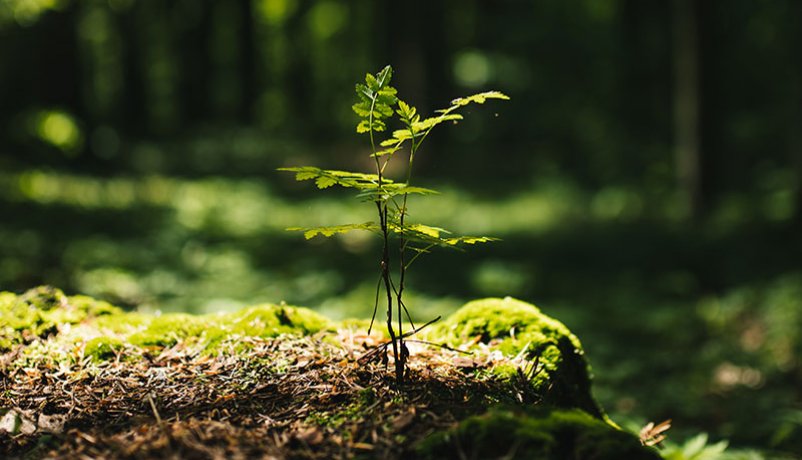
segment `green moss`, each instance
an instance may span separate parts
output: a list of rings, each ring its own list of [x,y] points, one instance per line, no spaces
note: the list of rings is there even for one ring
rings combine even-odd
[[[237,336],[258,337],[262,338],[273,337],[283,334],[293,334],[304,335],[314,333],[329,327],[331,323],[324,317],[306,308],[265,304],[247,308],[237,312],[222,314],[194,315],[179,313],[166,314],[144,321],[144,327],[139,331],[131,335],[128,340],[131,344],[139,346],[172,346],[180,340],[192,340],[203,343],[209,351],[214,351],[227,338]]]
[[[152,316],[135,312],[122,313],[97,317],[92,319],[91,325],[95,328],[106,333],[121,334],[125,335],[131,333],[136,330],[144,327],[151,322]]]
[[[17,344],[37,338],[44,338],[56,334],[60,326],[77,324],[100,316],[119,314],[121,310],[105,302],[99,301],[83,296],[67,297],[61,290],[48,286],[42,286],[30,290],[19,296],[6,292],[0,293],[0,342],[0,350],[6,350]]]
[[[338,428],[346,423],[362,419],[370,416],[366,412],[367,408],[373,405],[376,401],[376,392],[371,388],[365,388],[359,392],[356,398],[338,405],[332,411],[314,412],[309,415],[305,421],[308,423],[333,428]]]
[[[213,325],[203,317],[181,313],[172,313],[153,317],[147,324],[144,329],[129,336],[127,342],[137,346],[154,346],[165,347],[174,345],[180,340],[186,339],[190,337],[198,337]]]
[[[265,338],[277,336],[283,334],[306,335],[315,333],[332,327],[328,319],[313,311],[306,308],[271,304],[262,304],[231,313],[220,315],[208,315],[204,318],[213,319],[214,325],[209,327],[205,334],[207,352],[215,352],[224,340],[232,337],[241,336]]]
[[[40,286],[29,290],[19,297],[19,301],[26,303],[31,307],[43,311],[48,311],[55,308],[64,307],[67,305],[67,299],[62,291],[51,286]]]
[[[431,458],[457,458],[463,451],[476,458],[507,456],[511,458],[623,458],[644,459],[659,458],[650,450],[642,448],[634,437],[609,424],[591,394],[589,369],[579,341],[562,323],[545,315],[533,305],[510,298],[492,298],[470,302],[441,323],[432,325],[421,333],[422,338],[458,347],[468,347],[481,353],[501,352],[506,358],[496,361],[490,372],[505,378],[518,378],[520,365],[537,363],[539,370],[530,381],[542,401],[538,411],[495,411],[465,420],[455,430],[435,435],[420,445],[419,456]],[[40,287],[19,296],[0,292],[0,352],[19,344],[26,345],[14,365],[35,365],[44,361],[57,364],[78,362],[84,356],[96,361],[113,360],[122,349],[134,347],[167,347],[183,341],[209,353],[216,353],[243,337],[269,338],[285,334],[306,335],[324,331],[321,340],[336,340],[335,327],[349,327],[364,332],[369,321],[356,319],[335,324],[309,309],[282,305],[264,304],[225,314],[194,315],[179,313],[156,315],[125,312],[107,303],[82,296],[67,297],[56,288]],[[355,397],[344,401],[329,412],[311,414],[308,421],[335,428],[364,415],[376,400],[375,390],[368,388]],[[268,361],[253,363],[260,370],[281,368],[283,356],[270,356]],[[374,323],[374,330],[383,333],[381,325]],[[399,395],[397,404],[405,404]]]
[[[264,304],[247,308],[221,317],[224,323],[230,327],[232,333],[249,336],[270,337],[284,333],[309,334],[331,327],[329,320],[321,315],[306,308],[268,304]]]
[[[33,289],[20,296],[7,292],[0,292],[0,351],[7,350],[18,344],[58,337],[58,342],[81,342],[81,337],[62,337],[66,325],[82,324],[108,337],[137,346],[151,346],[164,347],[171,346],[182,340],[192,341],[206,347],[207,351],[214,352],[217,346],[225,340],[233,336],[273,337],[283,334],[309,334],[333,327],[326,318],[306,308],[267,304],[254,306],[237,312],[223,314],[195,315],[175,313],[154,316],[138,313],[127,313],[107,303],[84,296],[67,297],[58,289],[46,286]],[[104,341],[100,340],[89,347],[89,354],[96,359],[104,359],[111,356],[103,346]],[[101,348],[94,349],[94,344]]]
[[[84,349],[84,356],[90,357],[95,361],[104,361],[115,357],[116,353],[123,349],[124,343],[120,339],[113,337],[107,337],[97,337],[86,342]]]
[[[561,407],[576,407],[603,419],[602,412],[591,394],[590,372],[580,341],[562,323],[544,314],[535,306],[525,302],[507,297],[476,300],[468,303],[444,321],[433,326],[425,335],[429,340],[444,342],[452,346],[458,346],[474,343],[474,348],[479,344],[489,344],[508,357],[522,356],[532,363],[537,362],[539,371],[531,380],[535,390],[542,395],[545,403]],[[508,363],[494,367],[493,372],[503,377],[511,377],[517,373],[517,367]]]
[[[85,313],[87,317],[95,318],[100,317],[121,314],[122,310],[104,301],[97,300],[91,297],[80,295],[68,297],[67,303],[77,310]]]
[[[653,449],[643,447],[635,436],[617,429],[580,410],[542,410],[536,411],[495,410],[481,416],[471,417],[461,422],[455,429],[433,435],[422,442],[417,449],[417,455],[422,458],[435,459],[481,458],[534,459],[591,459],[604,460],[608,459],[651,460],[661,458]]]

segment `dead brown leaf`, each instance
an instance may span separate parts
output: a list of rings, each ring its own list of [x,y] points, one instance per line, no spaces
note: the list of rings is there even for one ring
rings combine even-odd
[[[667,436],[666,433],[671,427],[671,418],[656,425],[651,421],[640,430],[639,437],[642,444],[648,446],[659,446],[660,443],[665,440]]]

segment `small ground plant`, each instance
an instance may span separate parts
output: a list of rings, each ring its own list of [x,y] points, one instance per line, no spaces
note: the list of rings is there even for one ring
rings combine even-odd
[[[383,241],[379,267],[380,273],[377,285],[371,328],[377,312],[382,290],[386,299],[386,323],[394,360],[396,382],[402,384],[409,353],[404,340],[435,320],[415,328],[403,299],[406,271],[419,257],[436,247],[459,248],[467,244],[485,243],[496,239],[485,236],[454,236],[443,228],[408,221],[408,195],[428,195],[438,193],[433,190],[412,185],[412,172],[416,155],[433,129],[446,122],[456,123],[463,118],[459,110],[471,104],[482,104],[491,99],[510,99],[498,91],[485,92],[452,100],[449,107],[436,111],[432,117],[422,118],[415,107],[398,98],[396,89],[390,85],[393,72],[389,65],[375,75],[367,74],[364,82],[356,85],[358,101],[352,108],[359,118],[355,132],[369,136],[371,156],[375,161],[375,172],[368,173],[322,169],[310,166],[284,168],[280,170],[294,172],[297,181],[314,180],[319,189],[326,189],[335,185],[358,190],[357,197],[376,206],[378,221],[323,227],[288,229],[303,231],[306,239],[321,235],[327,237],[356,230],[372,231],[378,235]],[[385,173],[390,162],[400,157],[406,162],[404,180],[390,179]],[[411,328],[405,332],[403,317],[405,313]],[[396,270],[392,270],[393,257],[397,257]],[[388,131],[389,124],[395,124],[398,129]],[[393,324],[394,314],[397,322],[397,330]]]

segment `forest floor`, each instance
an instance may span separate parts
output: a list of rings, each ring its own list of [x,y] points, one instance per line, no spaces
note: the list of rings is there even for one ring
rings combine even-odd
[[[410,341],[411,360],[406,381],[400,388],[393,383],[392,363],[387,367],[386,348],[378,337],[344,331],[333,338],[285,336],[266,339],[247,338],[227,343],[230,352],[210,356],[179,342],[171,347],[120,348],[107,360],[79,356],[68,364],[38,359],[27,365],[8,366],[18,360],[21,346],[0,356],[0,407],[13,408],[0,416],[0,456],[27,458],[341,458],[361,457],[382,458],[409,457],[419,442],[435,432],[446,430],[468,416],[484,412],[491,403],[537,404],[537,397],[526,380],[532,377],[522,370],[518,378],[500,380],[480,370],[489,363],[454,350]]]

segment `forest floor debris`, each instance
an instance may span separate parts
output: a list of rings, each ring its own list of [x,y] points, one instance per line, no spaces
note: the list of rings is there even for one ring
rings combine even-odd
[[[229,339],[218,354],[211,356],[181,341],[171,347],[123,347],[111,359],[98,361],[76,349],[68,363],[44,359],[24,361],[18,358],[22,345],[0,356],[0,408],[6,408],[0,422],[0,456],[35,458],[345,458],[364,455],[375,458],[400,458],[408,455],[417,443],[432,433],[453,427],[459,420],[485,411],[492,403],[537,403],[526,382],[499,379],[483,369],[494,357],[468,356],[457,350],[410,342],[413,355],[404,388],[394,388],[392,371],[374,350],[382,338],[343,330],[335,336],[319,334],[310,336],[283,336],[267,339],[243,337]]]

